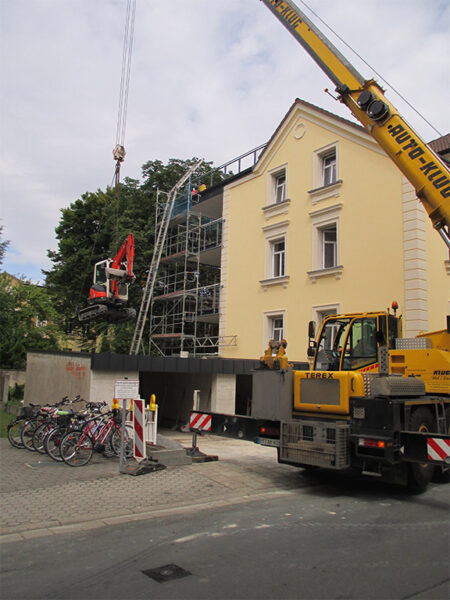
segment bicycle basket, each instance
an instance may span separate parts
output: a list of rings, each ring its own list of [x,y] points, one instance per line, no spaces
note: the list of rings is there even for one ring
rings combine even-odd
[[[70,424],[71,416],[69,415],[59,415],[57,418],[57,422],[60,427],[65,427]]]
[[[24,417],[32,417],[36,415],[39,411],[41,407],[23,406],[21,410],[21,416]]]

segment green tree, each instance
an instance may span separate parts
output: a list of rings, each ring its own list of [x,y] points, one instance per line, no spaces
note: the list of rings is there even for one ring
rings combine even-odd
[[[27,351],[34,350],[59,350],[59,341],[63,336],[57,324],[58,316],[52,304],[51,299],[46,289],[23,280],[17,280],[4,273],[0,277],[0,329],[1,333],[0,350],[0,368],[21,369],[25,368]]]
[[[78,307],[88,295],[92,279],[93,265],[104,258],[109,251],[111,240],[111,232],[107,221],[111,219],[112,206],[114,201],[114,197],[111,191],[104,192],[100,191],[93,193],[86,193],[67,208],[61,210],[61,220],[55,231],[58,242],[58,251],[48,251],[48,255],[53,264],[52,270],[42,272],[46,278],[46,285],[54,300],[55,308],[67,323],[71,323]]]
[[[84,194],[67,208],[61,210],[61,220],[55,231],[58,242],[58,251],[48,251],[48,255],[53,264],[51,269],[43,272],[46,278],[46,285],[54,299],[55,307],[63,320],[67,332],[78,332],[83,350],[91,350],[96,347],[98,337],[102,336],[100,348],[117,352],[128,352],[135,324],[108,325],[104,322],[93,322],[82,325],[76,321],[76,312],[79,307],[85,306],[92,280],[94,263],[115,255],[128,234],[133,233],[135,240],[135,257],[133,269],[137,282],[129,287],[129,305],[138,311],[142,297],[142,286],[153,255],[155,214],[158,191],[168,192],[182,176],[199,159],[193,158],[188,160],[170,159],[166,166],[159,160],[146,162],[142,168],[143,181],[127,178],[115,189]],[[222,179],[221,174],[214,171],[210,163],[203,163],[190,184],[197,186],[203,183],[209,187]]]
[[[2,240],[3,230],[3,225],[0,225],[0,267],[3,263],[3,260],[4,254],[10,242],[9,240]]]

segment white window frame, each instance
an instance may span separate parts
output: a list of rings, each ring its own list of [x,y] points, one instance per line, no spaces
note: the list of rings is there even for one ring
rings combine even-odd
[[[291,200],[287,196],[289,180],[288,179],[288,164],[283,164],[266,172],[266,193],[265,204],[262,208],[266,221],[273,217],[288,213]],[[278,181],[280,177],[284,177],[284,183],[282,184]],[[282,190],[280,196],[279,194],[280,190]]]
[[[271,249],[271,254],[272,258],[271,263],[271,277],[274,278],[284,277],[286,274],[286,240],[284,235],[283,237],[276,239],[270,241]],[[282,244],[282,250],[276,247]]]
[[[282,334],[280,340],[286,338],[286,309],[279,309],[281,310],[270,311],[264,312],[263,316],[262,347],[264,353],[268,345],[269,340],[273,339],[278,340],[278,338],[274,336],[274,324],[277,319],[281,319],[283,323]]]
[[[287,229],[290,221],[284,221],[279,223],[265,226],[262,229],[265,236],[265,254],[264,277],[260,282],[265,290],[268,286],[282,284],[285,288],[289,280],[288,271],[288,242]],[[277,243],[284,241],[284,274],[275,275],[275,262],[274,251]]]
[[[321,251],[322,258],[321,259],[321,267],[325,269],[326,268],[334,268],[338,266],[337,257],[337,223],[333,223],[319,228]],[[328,255],[327,248],[332,248],[332,264],[326,264],[328,259]],[[327,239],[327,235],[330,231],[334,233],[334,240]]]
[[[312,269],[307,273],[314,283],[318,277],[329,275],[334,275],[337,280],[341,278],[343,267],[340,263],[340,215],[343,204],[339,204],[323,209],[316,210],[310,212],[312,228],[312,248],[311,263]],[[331,267],[325,267],[325,249],[324,232],[334,226],[336,231],[335,254],[335,264]]]
[[[313,189],[308,192],[313,203],[332,197],[339,197],[340,189],[342,181],[339,177],[339,144],[337,140],[331,143],[318,149],[313,152]],[[333,154],[335,160],[331,168],[334,172],[334,180],[326,183],[326,173],[328,169],[324,162]]]
[[[333,304],[314,306],[312,308],[312,319],[316,324],[316,340],[319,333],[320,326],[323,320],[326,316],[331,315],[340,314],[341,310],[340,308],[340,304]],[[331,343],[333,342],[336,334],[337,328],[336,326],[336,331],[333,332]],[[310,359],[311,365],[312,363],[312,359]]]
[[[325,316],[331,315],[340,314],[340,306],[339,302],[334,304],[312,306],[312,319],[316,324],[316,332],[318,333],[320,325]]]
[[[284,337],[284,315],[279,315],[277,316],[272,316],[270,320],[271,331],[272,333],[271,338],[275,341],[281,341]],[[279,323],[279,322],[281,322],[281,327]]]
[[[287,184],[286,171],[284,170],[273,175],[273,204],[278,204],[284,202],[286,199],[286,192]]]
[[[335,149],[321,156],[321,180],[322,186],[327,186],[336,183],[337,179],[337,160],[336,151]]]

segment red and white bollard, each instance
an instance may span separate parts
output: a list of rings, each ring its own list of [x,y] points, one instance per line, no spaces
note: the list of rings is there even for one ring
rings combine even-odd
[[[133,418],[134,440],[134,446],[133,453],[135,460],[139,462],[147,458],[146,453],[146,430],[144,416],[145,402],[141,399],[135,399],[133,403]]]

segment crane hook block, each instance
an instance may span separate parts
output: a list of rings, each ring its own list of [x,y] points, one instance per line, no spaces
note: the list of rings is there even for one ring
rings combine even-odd
[[[113,155],[115,160],[118,161],[123,162],[126,154],[124,146],[117,144],[113,151]]]

